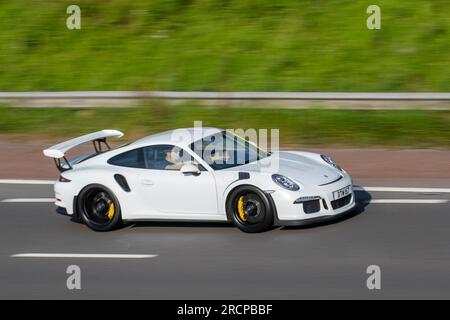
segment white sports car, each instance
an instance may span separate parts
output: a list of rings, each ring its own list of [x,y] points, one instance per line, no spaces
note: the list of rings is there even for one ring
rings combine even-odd
[[[97,231],[105,231],[117,228],[125,221],[166,220],[197,221],[231,221],[243,232],[261,232],[274,226],[286,226],[301,225],[333,219],[346,213],[355,207],[355,201],[351,177],[328,156],[306,152],[293,151],[265,152],[252,143],[224,130],[213,128],[193,128],[173,130],[153,135],[111,150],[105,138],[123,136],[122,132],[115,130],[104,130],[76,138],[51,147],[43,151],[46,156],[53,158],[61,174],[55,185],[55,204],[69,215],[78,217],[91,228]],[[81,143],[90,142],[94,143],[95,153],[67,159],[65,153]]]

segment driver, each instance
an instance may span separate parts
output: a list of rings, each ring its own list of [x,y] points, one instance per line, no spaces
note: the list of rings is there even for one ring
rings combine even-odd
[[[178,170],[183,166],[183,162],[180,156],[180,151],[182,150],[178,147],[174,147],[165,152],[165,163],[166,161],[165,169],[168,170]]]

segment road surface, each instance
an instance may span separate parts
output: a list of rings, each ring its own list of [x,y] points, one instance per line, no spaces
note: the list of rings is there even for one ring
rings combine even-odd
[[[0,299],[20,298],[65,299],[90,298],[113,299],[302,299],[325,298],[343,299],[352,298],[450,298],[450,192],[411,192],[357,191],[359,209],[356,214],[334,223],[298,228],[279,228],[260,234],[246,234],[226,223],[141,223],[110,233],[97,233],[63,215],[58,214],[49,199],[53,197],[51,185],[0,184]],[[369,264],[381,267],[381,290],[367,290],[366,281],[369,276],[366,271]],[[68,290],[66,268],[75,264],[81,268],[81,290]],[[21,254],[56,254],[58,257],[13,257]],[[150,255],[143,258],[125,258],[121,256],[103,257],[98,254],[129,255]],[[71,257],[72,254],[95,254],[91,256]]]

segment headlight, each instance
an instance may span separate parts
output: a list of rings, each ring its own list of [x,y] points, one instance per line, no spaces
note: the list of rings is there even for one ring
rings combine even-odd
[[[342,171],[342,168],[330,157],[325,155],[321,155],[321,158],[327,163],[333,167],[341,171]]]
[[[300,189],[300,188],[294,181],[287,177],[282,175],[277,174],[273,174],[272,176],[272,180],[277,184],[282,187],[291,191],[296,191]]]

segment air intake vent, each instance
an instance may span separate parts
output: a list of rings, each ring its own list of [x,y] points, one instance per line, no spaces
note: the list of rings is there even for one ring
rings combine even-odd
[[[337,200],[331,201],[331,204],[333,209],[337,209],[345,206],[349,204],[351,200],[351,194],[348,195],[342,198]]]
[[[307,201],[303,203],[303,209],[306,214],[311,214],[320,211],[320,200],[314,200],[310,201]]]
[[[127,182],[127,181],[123,175],[119,174],[116,174],[115,173],[114,178],[116,181],[121,187],[125,192],[130,192],[130,188]]]

